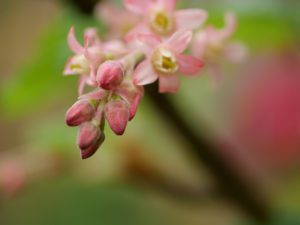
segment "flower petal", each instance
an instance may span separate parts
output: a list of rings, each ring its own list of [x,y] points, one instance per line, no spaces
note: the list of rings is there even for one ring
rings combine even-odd
[[[224,54],[225,58],[226,58],[230,61],[234,63],[240,63],[245,59],[247,55],[247,51],[245,45],[244,45],[241,43],[233,43],[228,45],[227,45],[224,50]]]
[[[113,41],[109,41],[103,44],[103,50],[102,48],[103,53],[109,57],[118,58],[124,55],[129,52],[128,51],[127,47],[122,41],[116,40],[111,40]]]
[[[79,74],[73,71],[75,70],[72,70],[71,66],[73,62],[73,57],[70,57],[67,61],[64,69],[63,74],[67,76],[70,75],[77,75]]]
[[[101,41],[98,35],[98,32],[96,28],[87,28],[84,33],[85,46],[95,46],[95,45],[99,46],[101,45]]]
[[[207,32],[203,31],[201,32],[199,32],[195,37],[192,44],[192,50],[191,48],[192,54],[193,56],[199,59],[203,59],[205,52],[205,51],[207,48],[208,41],[208,37]]]
[[[126,80],[115,90],[115,92],[118,95],[127,102],[130,106],[130,116],[129,120],[132,120],[134,117],[137,111],[138,106],[144,94],[144,89],[143,87],[134,85],[130,79]]]
[[[159,93],[176,93],[178,91],[179,87],[179,79],[177,75],[163,75],[159,77]]]
[[[232,36],[236,29],[236,18],[234,13],[228,12],[225,16],[225,25],[223,29],[221,30],[220,31],[220,36],[224,39],[230,38]]]
[[[206,20],[208,16],[207,12],[203,10],[199,9],[189,9],[185,10],[180,10],[176,11],[175,16],[176,23],[177,27],[177,29],[181,29],[184,28],[193,30],[201,26]]]
[[[157,80],[158,76],[154,70],[153,69],[150,60],[145,60],[145,61],[139,64],[135,71],[133,75],[133,80],[135,85],[143,86],[154,82]]]
[[[82,95],[83,94],[86,83],[86,82],[88,78],[86,75],[80,75],[80,77],[78,87],[78,95]]]
[[[188,46],[192,39],[192,31],[190,30],[184,29],[180,29],[171,36],[165,43],[166,47],[173,51],[175,53],[182,53]]]
[[[84,55],[87,60],[89,60],[94,67],[98,67],[101,62],[103,59],[102,48],[99,46],[96,46],[92,47],[86,47],[84,50]]]
[[[186,55],[178,55],[177,58],[179,65],[180,72],[184,75],[197,75],[203,66],[204,66],[203,62],[199,59],[192,57],[194,56]]]
[[[134,13],[141,14],[145,13],[148,9],[151,1],[147,0],[123,0],[125,7],[126,8],[130,11]]]
[[[163,6],[165,8],[170,11],[173,11],[175,9],[176,5],[176,0],[157,0],[156,3]]]
[[[83,51],[84,50],[80,43],[78,41],[75,35],[75,30],[73,26],[70,29],[67,39],[68,44],[71,50],[76,54],[81,54]]]
[[[126,34],[125,39],[126,42],[130,42],[136,39],[136,36],[140,34],[147,34],[147,35],[152,33],[148,26],[143,22],[138,24]]]
[[[144,34],[138,34],[136,38],[144,44],[151,49],[153,49],[157,47],[162,41],[161,40],[158,36],[151,34],[148,35]]]

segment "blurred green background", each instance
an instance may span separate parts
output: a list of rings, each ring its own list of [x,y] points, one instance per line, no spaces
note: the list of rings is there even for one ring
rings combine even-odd
[[[116,138],[109,129],[104,130],[107,135],[106,142],[93,158],[81,162],[76,144],[76,129],[68,128],[64,122],[64,113],[76,99],[77,77],[66,78],[62,76],[64,65],[71,53],[65,40],[70,27],[74,24],[78,38],[86,27],[97,27],[103,37],[107,28],[102,22],[93,17],[81,14],[76,8],[67,2],[44,0],[0,0],[0,24],[2,29],[0,37],[0,66],[1,70],[0,111],[0,225],[48,225],[73,224],[134,225],[203,224],[216,225],[255,224],[243,211],[220,193],[206,166],[199,165],[187,149],[187,145],[153,107],[146,97],[142,103],[136,118],[130,123],[124,136]],[[291,94],[298,107],[289,109],[298,114],[291,123],[297,126],[288,136],[295,139],[288,139],[278,151],[271,147],[262,153],[246,149],[240,136],[235,133],[235,123],[243,124],[244,117],[239,114],[239,122],[234,121],[236,105],[245,100],[237,89],[248,83],[249,78],[253,84],[247,94],[255,93],[260,79],[253,81],[250,77],[258,77],[259,73],[255,69],[262,62],[269,66],[266,73],[271,76],[274,61],[287,75],[300,76],[299,51],[300,30],[299,1],[295,0],[212,0],[190,1],[179,1],[178,6],[187,7],[196,6],[206,9],[210,16],[208,23],[223,27],[223,14],[229,10],[237,13],[239,26],[234,39],[244,42],[248,49],[249,57],[243,65],[223,65],[226,76],[223,86],[218,89],[213,88],[207,74],[196,78],[183,79],[180,92],[170,97],[195,131],[215,143],[232,142],[236,150],[220,151],[225,160],[230,160],[245,179],[254,179],[253,187],[266,198],[272,215],[269,224],[284,225],[300,225],[300,175],[299,171],[300,127],[299,93]],[[258,142],[266,143],[263,135]],[[277,122],[271,124],[272,133]],[[287,159],[283,160],[282,150]],[[299,78],[289,83],[299,82]],[[261,89],[269,86],[268,82]]]

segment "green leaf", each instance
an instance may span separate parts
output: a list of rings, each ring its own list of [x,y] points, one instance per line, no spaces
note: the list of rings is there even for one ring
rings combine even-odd
[[[67,95],[69,90],[71,92],[76,92],[77,77],[69,78],[63,77],[62,73],[66,60],[72,54],[68,47],[66,40],[67,35],[70,28],[74,24],[78,38],[82,41],[84,28],[93,26],[98,27],[100,31],[104,29],[91,18],[82,16],[70,10],[64,10],[62,14],[59,15],[54,23],[48,27],[38,42],[37,52],[33,56],[23,67],[6,82],[2,85],[0,93],[0,99],[2,110],[6,116],[12,117],[25,115],[34,111],[52,101],[61,100],[63,96]]]

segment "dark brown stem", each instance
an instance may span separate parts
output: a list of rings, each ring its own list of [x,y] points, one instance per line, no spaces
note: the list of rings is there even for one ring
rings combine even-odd
[[[157,84],[146,87],[146,95],[149,99],[166,122],[179,133],[184,140],[191,146],[188,148],[201,164],[204,164],[215,178],[222,191],[233,200],[249,215],[257,221],[262,222],[268,221],[269,217],[269,211],[265,201],[257,195],[254,190],[250,189],[251,185],[247,182],[235,171],[233,169],[224,158],[219,155],[216,147],[199,134],[195,134],[193,130],[184,119],[172,102],[168,98],[167,96],[158,93]]]
[[[95,5],[101,0],[64,0],[62,1],[68,2],[75,6],[80,12],[87,15],[91,15],[93,12]]]

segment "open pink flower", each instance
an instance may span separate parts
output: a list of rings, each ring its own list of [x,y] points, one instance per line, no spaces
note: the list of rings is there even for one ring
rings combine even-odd
[[[71,27],[68,37],[68,42],[70,49],[74,52],[74,56],[70,57],[66,65],[64,72],[65,75],[80,75],[79,90],[79,94],[83,93],[85,85],[88,85],[93,87],[97,87],[96,76],[96,71],[101,63],[108,58],[113,58],[118,57],[123,55],[128,51],[124,45],[121,41],[111,41],[106,43],[102,43],[97,34],[96,30],[92,28],[86,29],[84,36],[84,47],[79,43],[75,35],[74,27]]]
[[[192,32],[188,30],[182,29],[172,35],[167,41],[163,42],[157,37],[153,35],[139,35],[138,39],[144,43],[148,46],[146,60],[141,63],[134,72],[133,77],[134,83],[141,86],[149,84],[154,82],[159,78],[159,92],[162,93],[168,92],[173,93],[177,91],[179,87],[179,80],[178,73],[181,73],[185,75],[196,75],[200,70],[203,66],[202,61],[195,58],[191,56],[182,54],[182,53],[188,46],[192,38]]]
[[[154,1],[144,0],[124,0],[124,4],[126,8],[130,11],[139,15],[143,17],[142,22],[139,24],[132,30],[127,34],[126,40],[130,40],[134,38],[137,34],[154,34],[162,36],[169,36],[175,31],[183,28],[192,30],[201,26],[205,21],[207,17],[207,12],[203,10],[199,9],[175,10],[176,4],[176,0],[158,0]]]
[[[137,15],[130,12],[124,9],[121,9],[109,2],[104,1],[101,1],[96,7],[95,12],[96,16],[107,25],[110,29],[108,34],[109,38],[123,38],[123,36],[133,28],[139,22],[139,18]]]
[[[205,63],[209,66],[214,79],[218,83],[222,78],[222,71],[219,65],[220,61],[225,59],[231,62],[235,63],[239,63],[245,58],[246,54],[246,50],[243,44],[239,43],[233,43],[230,41],[236,29],[236,20],[235,15],[231,13],[227,13],[225,16],[225,24],[224,28],[220,29],[210,26],[203,30],[197,33],[193,41],[192,48],[192,53],[196,58],[203,59]]]

